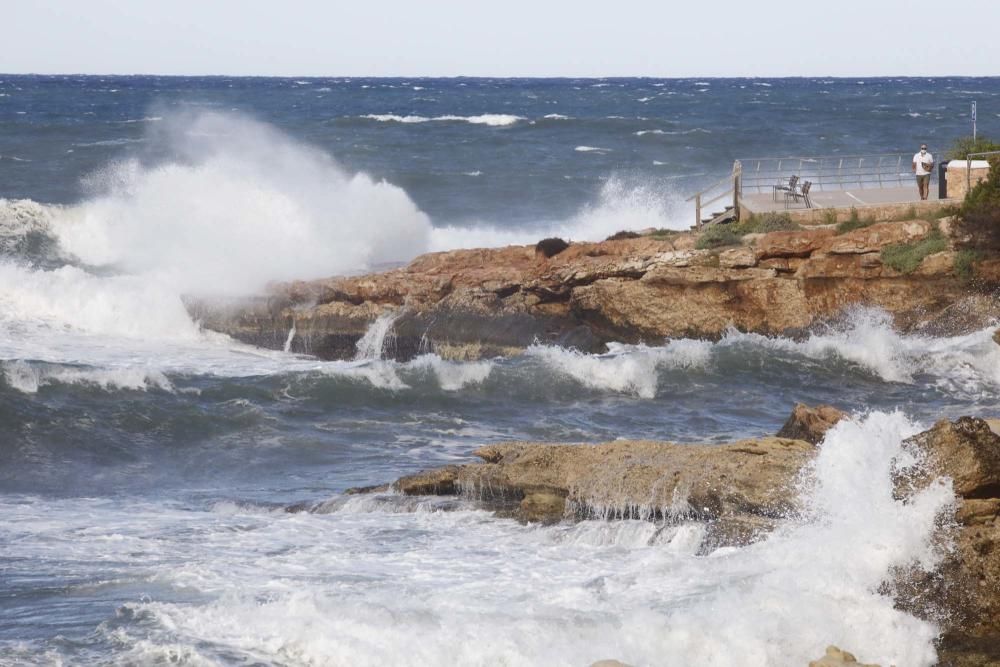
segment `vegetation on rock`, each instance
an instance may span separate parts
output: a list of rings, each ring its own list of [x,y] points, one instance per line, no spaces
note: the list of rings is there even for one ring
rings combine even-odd
[[[975,138],[968,136],[957,139],[944,157],[947,160],[965,160],[969,154],[996,151],[1000,151],[1000,144],[994,142],[986,136],[979,136]]]
[[[881,254],[881,259],[884,264],[904,274],[912,273],[919,267],[924,258],[935,253],[945,251],[948,247],[948,242],[936,227],[923,239],[909,243],[891,245],[882,249]]]
[[[982,259],[982,254],[976,250],[970,249],[964,249],[957,252],[954,262],[954,270],[957,277],[966,282],[970,281],[974,278],[975,272],[975,263]]]
[[[569,243],[562,239],[557,237],[544,238],[536,244],[535,249],[536,253],[544,255],[546,258],[550,258],[562,252],[569,247]]]
[[[606,238],[607,241],[611,241],[640,238],[642,235],[637,232],[626,230],[621,230],[611,235]]]
[[[978,250],[991,250],[1000,249],[1000,157],[995,157],[990,160],[991,167],[987,178],[976,185],[966,196],[960,210],[963,229],[970,238],[970,246]]]
[[[740,244],[742,236],[734,230],[735,225],[724,225],[718,224],[710,227],[704,232],[700,236],[696,242],[695,248],[700,250],[716,248]]]

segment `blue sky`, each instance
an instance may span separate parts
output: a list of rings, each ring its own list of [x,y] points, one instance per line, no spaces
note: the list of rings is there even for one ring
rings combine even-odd
[[[306,0],[175,0],[155,3],[136,0],[0,0],[5,27],[0,46],[0,73],[119,73],[323,76],[769,76],[1000,75],[1000,41],[994,37],[1000,21],[1000,0],[838,0],[834,3],[754,1],[648,1],[440,0],[378,1]],[[972,36],[981,25],[987,37],[976,43]]]

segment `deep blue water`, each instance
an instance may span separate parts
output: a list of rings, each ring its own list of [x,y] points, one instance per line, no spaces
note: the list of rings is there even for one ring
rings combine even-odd
[[[631,182],[652,183],[668,192],[686,196],[723,175],[735,159],[791,155],[808,156],[908,153],[925,141],[935,153],[947,148],[958,137],[971,134],[970,102],[979,101],[979,133],[1000,136],[1000,78],[749,79],[391,79],[22,76],[0,75],[0,196],[52,203],[71,203],[82,197],[81,178],[110,161],[134,154],[154,160],[163,156],[148,155],[151,120],[198,110],[239,111],[276,126],[293,137],[328,152],[349,169],[363,171],[402,187],[436,224],[486,222],[500,226],[561,220],[599,198],[602,183],[614,174]],[[515,116],[521,120],[500,126],[453,120],[418,122],[379,121],[365,116],[392,116],[417,118]],[[579,146],[606,150],[581,152]]]

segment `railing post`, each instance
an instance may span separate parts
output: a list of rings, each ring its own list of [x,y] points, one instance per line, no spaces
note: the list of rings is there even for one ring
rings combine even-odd
[[[700,229],[702,223],[701,220],[701,195],[700,193],[695,196],[696,222],[695,228]]]
[[[967,154],[967,182],[966,195],[971,191],[971,166],[972,158],[971,154]]]
[[[733,173],[733,207],[735,218],[738,222],[740,219],[740,208],[739,204],[742,184],[742,166],[739,160],[734,162]]]

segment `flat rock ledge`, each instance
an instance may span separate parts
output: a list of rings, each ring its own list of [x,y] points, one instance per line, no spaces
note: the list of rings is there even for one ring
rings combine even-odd
[[[585,518],[705,521],[709,528],[703,550],[708,551],[723,545],[747,544],[766,535],[782,519],[796,516],[797,485],[803,468],[817,452],[817,429],[824,430],[844,416],[828,406],[813,409],[799,404],[785,428],[798,428],[799,438],[766,437],[719,445],[684,445],[667,442],[624,440],[592,445],[512,442],[483,446],[474,452],[483,462],[449,466],[402,477],[391,488],[406,495],[459,495],[478,500],[499,514],[527,521],[551,522]],[[926,463],[922,474],[896,480],[897,495],[903,499],[941,475],[950,479],[957,498],[953,516],[943,517],[944,533],[953,546],[936,572],[899,572],[885,586],[900,608],[941,625],[943,633],[939,648],[941,665],[1000,665],[1000,438],[985,419],[963,417],[953,421],[943,420],[909,440],[907,444],[923,454]],[[847,655],[827,655],[815,665],[850,663]]]

